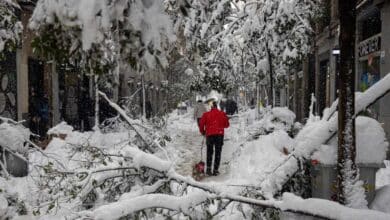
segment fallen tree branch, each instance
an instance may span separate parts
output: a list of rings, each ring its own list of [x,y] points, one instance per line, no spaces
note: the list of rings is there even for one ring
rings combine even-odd
[[[298,158],[310,158],[311,154],[320,146],[328,141],[337,130],[338,122],[337,124],[338,118],[337,115],[329,118],[327,117],[322,119],[322,120],[309,123],[300,131],[295,139],[296,143],[294,150],[290,153],[296,155],[285,160],[275,172],[265,177],[265,181],[261,185],[262,192],[269,192],[265,196],[268,198],[272,198],[282,187],[288,180],[292,176],[297,172],[299,166],[289,166],[288,164],[298,164]],[[355,117],[359,112],[363,111],[385,95],[390,92],[390,74],[387,75],[363,93],[359,94],[355,103]],[[335,105],[333,105],[329,115],[334,115]]]
[[[98,91],[98,94],[104,98],[112,108],[114,108],[125,120],[128,123],[132,130],[134,130],[136,133],[144,143],[146,148],[151,152],[155,152],[148,146],[152,145],[146,140],[146,138],[142,136],[140,132],[133,126],[131,118],[130,118],[122,108],[108,98],[106,94],[100,91]]]

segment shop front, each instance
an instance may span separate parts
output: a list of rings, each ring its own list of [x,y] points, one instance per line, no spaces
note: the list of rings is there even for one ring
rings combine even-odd
[[[364,8],[362,8],[358,17],[358,24],[357,22],[358,31],[357,40],[358,38],[357,53],[357,65],[356,88],[357,91],[363,92],[380,80],[381,76],[381,69],[380,65],[381,61],[381,43],[382,39],[381,28],[382,24],[381,17],[381,13],[379,8],[373,5],[369,5]],[[379,101],[369,108],[366,113],[367,115],[376,119],[379,119],[380,110],[379,107]]]

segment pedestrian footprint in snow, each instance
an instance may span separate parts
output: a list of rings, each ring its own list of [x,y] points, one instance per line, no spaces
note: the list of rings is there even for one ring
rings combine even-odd
[[[198,127],[199,127],[199,123],[201,118],[203,114],[207,111],[206,108],[201,99],[200,98],[197,102],[196,106],[194,108],[194,120],[198,121],[197,122]]]
[[[208,112],[204,113],[200,120],[199,125],[200,132],[202,135],[206,135],[207,155],[207,170],[206,175],[218,175],[219,173],[218,169],[220,164],[222,148],[223,144],[224,136],[224,129],[229,127],[229,122],[228,118],[224,112],[220,111],[217,107],[217,102],[213,100],[211,110]],[[214,154],[214,167],[213,172],[211,171],[213,154]]]

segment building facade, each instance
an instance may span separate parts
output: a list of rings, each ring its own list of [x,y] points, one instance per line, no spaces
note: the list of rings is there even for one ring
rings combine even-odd
[[[359,92],[363,92],[390,72],[390,0],[360,0],[357,4],[355,61],[356,73],[355,89]],[[323,110],[331,105],[338,97],[338,83],[337,79],[339,70],[339,48],[338,43],[339,33],[338,10],[338,0],[324,0],[324,4],[328,7],[325,11],[325,18],[317,26],[317,32],[315,40],[314,61],[315,71],[308,74],[314,74],[315,80],[316,111],[318,115],[322,115]],[[390,95],[386,95],[368,109],[365,114],[378,120],[382,125],[385,130],[388,139],[390,139]]]

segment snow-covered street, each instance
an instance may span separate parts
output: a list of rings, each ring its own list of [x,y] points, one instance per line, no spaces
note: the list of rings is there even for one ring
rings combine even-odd
[[[390,0],[129,0],[0,0],[0,220],[269,220],[323,219],[336,220],[390,220],[390,74]]]
[[[192,117],[192,111],[189,111],[187,114],[175,116],[176,112],[170,114],[173,115],[169,120],[167,128],[173,141],[168,145],[177,151],[175,161],[177,172],[185,176],[191,176],[194,165],[201,160],[205,162],[206,160],[206,140],[199,132],[196,122]],[[220,175],[216,177],[212,176],[204,180],[206,181],[218,181],[227,180],[230,173],[230,163],[233,159],[234,153],[238,151],[240,147],[240,143],[239,136],[240,116],[235,116],[230,121],[230,127],[227,129],[224,140],[224,144],[222,150],[222,154],[220,170]],[[203,153],[201,155],[201,149],[203,149]]]

